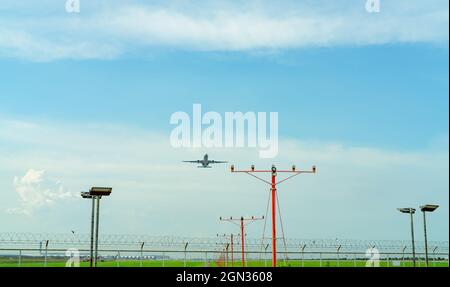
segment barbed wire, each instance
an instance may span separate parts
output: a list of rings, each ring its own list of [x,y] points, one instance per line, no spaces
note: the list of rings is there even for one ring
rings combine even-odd
[[[190,248],[205,249],[213,247],[214,249],[219,245],[223,245],[228,243],[227,238],[209,237],[152,236],[148,235],[106,234],[99,237],[99,245],[104,247],[119,248],[135,248],[143,243],[147,246],[156,248],[161,247],[177,249],[182,247],[189,243]],[[360,251],[375,247],[380,250],[391,251],[396,251],[410,248],[412,242],[405,240],[366,240],[344,239],[304,239],[286,238],[286,242],[287,248],[291,251],[297,251],[301,249],[310,251],[319,250],[335,250],[340,246],[342,251]],[[45,233],[20,233],[11,232],[7,233],[0,233],[0,247],[11,246],[34,247],[42,248],[42,243],[48,241],[50,245],[55,247],[74,246],[88,246],[90,243],[90,235],[86,234],[66,233],[68,234]],[[260,249],[261,245],[271,244],[271,238],[248,238],[246,242],[247,248],[254,249]],[[431,249],[435,249],[442,253],[448,253],[449,249],[449,241],[429,241],[428,245]],[[422,250],[425,242],[417,241],[416,246],[418,251]],[[239,245],[238,241],[234,244]]]

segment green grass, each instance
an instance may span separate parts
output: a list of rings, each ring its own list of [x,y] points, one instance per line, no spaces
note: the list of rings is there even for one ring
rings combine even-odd
[[[338,260],[322,260],[322,267],[356,267],[365,267],[367,261],[359,260],[355,262],[352,260],[341,260],[338,264]],[[142,261],[142,267],[184,267],[184,262],[181,260],[168,260],[164,261],[150,260]],[[120,260],[122,261],[113,261],[99,262],[97,267],[141,267],[140,261]],[[304,262],[296,260],[298,261],[291,261],[286,264],[282,261],[279,262],[279,267],[320,267],[320,260],[305,260]],[[40,260],[22,260],[20,267],[45,267],[45,263]],[[18,262],[6,259],[0,259],[0,267],[19,267]],[[271,266],[271,262],[259,261],[248,261],[248,267],[260,267]],[[47,262],[47,267],[65,267],[65,261],[60,260],[58,261],[52,260]],[[204,267],[206,262],[189,261],[185,263],[187,267]],[[429,267],[449,267],[448,262],[431,262]],[[412,267],[412,262],[405,262],[400,266],[405,267]],[[217,267],[218,265],[214,262],[208,262],[207,267]],[[88,267],[90,263],[86,262],[81,262],[81,267]],[[380,267],[388,267],[387,262],[380,262]],[[241,267],[241,262],[235,262],[235,267]],[[421,267],[425,267],[424,262],[421,262]],[[391,262],[389,267],[393,267],[393,262]]]

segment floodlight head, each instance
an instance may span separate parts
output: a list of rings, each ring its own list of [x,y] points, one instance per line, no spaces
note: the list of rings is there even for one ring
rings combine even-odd
[[[398,209],[401,213],[410,214],[415,214],[416,210],[417,209],[411,208],[398,208]]]
[[[112,188],[106,187],[92,187],[89,192],[90,195],[93,196],[109,196],[111,194],[112,190]]]
[[[434,212],[438,207],[439,209],[439,205],[428,205],[430,204],[422,206],[420,208],[422,212]]]
[[[81,197],[85,199],[91,199],[94,197],[88,192],[81,192]]]

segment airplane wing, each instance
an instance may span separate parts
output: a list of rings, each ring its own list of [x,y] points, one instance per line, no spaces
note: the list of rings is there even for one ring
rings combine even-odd
[[[194,163],[199,164],[202,162],[199,160],[195,160],[197,161],[184,161],[182,162],[189,163]]]
[[[228,163],[227,161],[217,161],[213,160],[209,162],[212,164],[215,164]]]

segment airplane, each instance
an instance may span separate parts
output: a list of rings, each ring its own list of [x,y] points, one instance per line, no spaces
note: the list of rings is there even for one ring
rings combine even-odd
[[[202,165],[197,167],[200,168],[213,168],[209,165],[211,164],[214,164],[229,163],[225,161],[221,161],[209,160],[209,156],[206,153],[203,159],[204,160],[188,161],[184,161],[182,162],[189,163],[193,163],[200,164]]]

